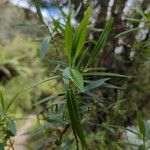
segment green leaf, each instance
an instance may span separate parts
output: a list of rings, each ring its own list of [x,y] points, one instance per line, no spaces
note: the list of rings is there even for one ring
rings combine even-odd
[[[62,123],[60,124],[65,123],[62,118],[62,115],[60,114],[50,113],[50,114],[48,119],[50,123]]]
[[[59,78],[59,76],[52,76],[54,77],[47,78],[41,81],[37,82],[34,84],[24,89],[13,96],[8,105],[6,109],[7,112],[8,110],[12,104],[21,93],[29,90],[37,86],[46,82],[50,80],[52,80],[56,78]]]
[[[68,109],[71,122],[72,127],[76,135],[77,135],[81,142],[82,146],[82,147],[86,148],[87,146],[85,137],[83,129],[81,122],[81,120],[78,107],[77,100],[74,93],[72,89],[68,89],[67,92],[67,105]]]
[[[11,106],[16,99],[20,94],[22,92],[19,92],[13,96],[8,105],[6,109],[7,112]]]
[[[51,59],[47,61],[50,62],[48,63],[59,65],[64,66],[68,66],[66,65],[68,64],[63,61],[56,60],[52,59]]]
[[[119,33],[115,38],[117,38],[124,35],[128,34],[128,33],[136,31],[143,28],[142,26],[141,28],[139,27],[135,28],[133,28],[123,32]]]
[[[91,14],[91,8],[90,5],[85,13],[83,20],[82,20],[80,25],[78,29],[76,30],[73,40],[73,52],[74,50],[73,64],[77,63],[76,62],[77,57],[78,58],[80,54],[82,54],[83,51],[82,50],[86,39],[88,28],[89,19]]]
[[[83,71],[85,72],[98,71],[106,71],[108,69],[104,67],[98,67],[96,68],[85,68],[87,69]]]
[[[64,26],[60,21],[58,18],[57,20],[53,17],[52,16],[54,27],[55,27],[53,31],[55,32],[55,31],[62,34],[65,32]]]
[[[42,58],[44,58],[49,45],[51,38],[50,37],[46,37],[46,39],[45,37],[42,43],[39,48],[40,56]]]
[[[70,72],[70,68],[68,67],[64,69],[63,72],[63,80],[65,85],[69,85],[69,80]]]
[[[83,77],[79,70],[75,69],[71,69],[70,72],[70,78],[78,87],[83,93],[84,91],[84,86],[83,81]]]
[[[85,91],[88,91],[96,88],[101,86],[101,85],[105,84],[105,81],[107,81],[111,78],[105,78],[103,79],[102,79],[94,81],[90,81],[86,87],[85,85]]]
[[[92,63],[93,63],[93,62],[100,51],[104,46],[110,33],[113,21],[113,19],[110,19],[106,25],[99,38],[96,45],[92,51],[91,50],[91,55],[89,59],[88,65]]]
[[[54,79],[59,78],[59,76],[52,76],[54,77],[50,77],[45,79],[41,81],[39,81],[30,86],[26,88],[22,91],[21,92],[29,90],[37,86],[46,82]]]
[[[33,106],[35,106],[46,102],[50,100],[52,100],[58,97],[59,96],[63,96],[64,94],[64,92],[63,92],[61,93],[60,93],[56,95],[46,97],[38,101],[37,103],[33,104]]]
[[[71,25],[70,20],[69,20],[66,25],[65,28],[65,53],[68,58],[68,59],[71,63],[71,59],[72,47],[73,39],[72,38],[73,34],[72,33],[72,29]]]
[[[4,145],[0,143],[0,150],[4,150]]]
[[[4,97],[2,91],[0,91],[0,99],[3,111],[4,113],[5,111],[5,106]]]
[[[117,77],[130,78],[130,76],[123,75],[114,73],[102,72],[89,72],[87,73],[83,73],[84,76],[106,76],[113,77]]]
[[[60,100],[62,101],[58,100],[60,101],[57,100],[56,101],[51,103],[47,105],[48,107],[48,108],[55,105],[65,104],[65,100]]]
[[[138,127],[140,132],[142,136],[142,138],[145,138],[146,136],[146,132],[144,120],[142,118],[140,111],[138,109],[137,105],[134,106],[136,106],[136,110],[138,122]]]
[[[102,86],[104,87],[114,89],[122,89],[122,90],[126,88],[120,87],[106,83]]]
[[[16,134],[16,127],[13,119],[9,118],[7,118],[7,129],[10,136],[15,136]]]
[[[84,90],[83,77],[79,70],[68,67],[65,69],[64,68],[63,74],[64,82],[67,86],[69,83],[69,79],[71,79],[71,81],[82,91],[80,92],[84,92]]]

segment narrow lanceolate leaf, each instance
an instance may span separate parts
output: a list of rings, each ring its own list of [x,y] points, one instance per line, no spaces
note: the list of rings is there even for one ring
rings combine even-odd
[[[78,107],[77,102],[77,100],[74,93],[72,89],[68,89],[67,92],[67,105],[68,109],[71,122],[72,127],[76,135],[77,135],[81,142],[82,146],[82,147],[86,149],[87,145],[86,147],[86,141],[82,125],[81,124],[81,120]]]
[[[118,77],[129,78],[132,76],[128,76],[114,73],[102,72],[86,72],[88,73],[83,73],[84,76],[103,76],[114,77]]]
[[[83,71],[86,72],[99,71],[106,71],[108,69],[104,67],[98,67],[96,68],[87,68]]]
[[[142,118],[141,114],[138,109],[136,105],[136,111],[137,115],[138,123],[139,130],[142,136],[142,138],[145,138],[146,134],[146,131],[144,121]]]
[[[85,85],[85,91],[88,91],[96,88],[101,86],[105,84],[105,82],[109,80],[111,78],[106,78],[102,79],[94,81],[90,81],[86,87]]]
[[[0,100],[3,111],[5,112],[5,106],[4,97],[2,91],[0,91]]]
[[[75,69],[70,69],[70,75],[69,76],[70,78],[76,85],[81,91],[82,92],[84,92],[84,86],[83,81],[83,77],[79,70]]]
[[[7,126],[8,134],[11,136],[15,136],[16,134],[16,127],[14,122],[15,121],[10,118],[7,118]]]
[[[102,86],[104,87],[114,89],[120,89],[121,90],[125,89],[125,88],[117,86],[110,84],[106,83]]]
[[[89,60],[89,64],[91,64],[95,59],[99,52],[101,51],[105,44],[110,33],[113,21],[113,19],[110,19],[106,25],[102,33],[101,34],[101,35],[98,40],[96,45],[92,51],[91,52],[92,55],[90,56]]]
[[[50,100],[54,100],[56,98],[60,96],[62,96],[66,93],[63,92],[59,93],[59,94],[46,97],[40,100],[34,104],[32,105],[34,106],[44,103]]]
[[[121,36],[125,35],[131,32],[137,31],[143,28],[142,26],[142,28],[138,27],[137,28],[133,28],[126,31],[124,31],[118,34],[115,38],[117,38]]]
[[[51,64],[60,65],[64,67],[68,66],[68,64],[66,62],[52,59],[51,59],[47,61]]]
[[[52,80],[56,78],[59,78],[59,76],[52,76],[54,77],[50,77],[38,82],[37,82],[34,84],[26,88],[22,91],[21,92],[29,90],[35,87],[48,81]]]
[[[73,37],[72,33],[72,29],[71,25],[70,20],[69,20],[66,25],[65,28],[65,53],[69,60],[70,61],[71,61],[71,57],[72,47],[72,35]]]
[[[50,41],[50,37],[46,37],[46,39],[45,37],[42,43],[39,48],[40,56],[42,58],[44,58],[46,53],[49,46]]]
[[[75,64],[76,60],[82,52],[83,47],[86,39],[88,28],[89,19],[91,14],[91,7],[88,7],[87,11],[85,13],[83,20],[82,20],[80,25],[75,34],[74,37],[73,41],[74,41],[73,45],[73,49],[74,55],[73,53],[74,57],[73,60],[73,64]]]
[[[20,94],[22,92],[19,92],[13,96],[6,108],[6,110],[7,112],[13,103],[17,98]]]

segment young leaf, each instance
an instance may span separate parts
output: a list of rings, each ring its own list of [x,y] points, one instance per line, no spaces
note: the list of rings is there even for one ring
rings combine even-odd
[[[101,34],[101,35],[98,40],[96,45],[92,51],[91,54],[92,54],[90,58],[89,59],[88,65],[89,64],[93,63],[93,62],[98,54],[101,49],[102,51],[102,49],[104,46],[106,42],[108,37],[111,30],[112,25],[113,21],[113,19],[110,19],[106,25],[102,33]]]
[[[78,107],[77,102],[77,100],[72,89],[68,89],[67,92],[67,105],[69,113],[72,126],[73,129],[76,135],[77,135],[81,142],[82,146],[82,147],[86,148],[87,146],[85,137],[82,125],[81,124],[81,120]]]
[[[74,41],[73,46],[73,50],[75,55],[74,56],[73,60],[73,64],[75,64],[76,60],[78,57],[82,52],[83,47],[86,39],[88,28],[89,19],[91,14],[91,8],[90,5],[85,13],[83,20],[82,20],[80,25],[75,34],[73,40]]]
[[[66,25],[65,28],[65,53],[68,58],[68,59],[71,63],[71,59],[72,47],[72,42],[73,44],[72,38],[73,34],[72,36],[72,29],[71,25],[70,20],[69,20]]]
[[[46,39],[45,37],[42,43],[39,48],[40,56],[42,58],[44,58],[50,42],[51,37],[50,39],[50,37],[46,37]]]
[[[16,134],[16,127],[14,122],[15,121],[10,118],[7,118],[7,129],[10,136],[15,136]]]

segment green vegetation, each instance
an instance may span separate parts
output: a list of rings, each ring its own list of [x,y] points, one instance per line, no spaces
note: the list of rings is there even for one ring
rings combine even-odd
[[[36,9],[36,14],[27,9],[16,7],[9,3],[0,4],[0,10],[3,14],[0,13],[0,30],[2,30],[0,45],[0,150],[9,149],[15,150],[22,149],[38,149],[51,150],[55,149],[66,150],[75,149],[80,150],[124,150],[141,150],[147,150],[150,146],[149,142],[150,136],[150,124],[146,121],[150,118],[149,114],[150,80],[149,76],[150,70],[150,43],[149,39],[150,19],[148,9],[144,4],[136,3],[134,10],[124,16],[125,21],[121,19],[123,14],[121,14],[125,4],[123,1],[119,3],[114,3],[112,10],[112,17],[105,17],[106,6],[106,2],[100,2],[103,17],[99,17],[93,24],[92,18],[97,9],[100,5],[88,2],[79,5],[73,1],[65,2],[67,3],[53,1],[51,4],[37,0],[29,1]],[[42,14],[42,8],[55,7],[60,13],[64,21],[52,17],[51,28]],[[130,138],[131,134],[138,139],[133,142]],[[121,48],[121,52],[116,52],[118,47]],[[64,7],[68,8],[68,13],[63,9]],[[115,8],[119,13],[115,15]],[[25,119],[32,116],[34,119]],[[128,25],[133,26],[133,28],[128,27]],[[77,22],[73,22],[74,18]],[[22,141],[16,138],[19,137]],[[27,138],[22,139],[23,136]],[[139,26],[143,23],[142,27]],[[18,145],[23,147],[17,147]]]

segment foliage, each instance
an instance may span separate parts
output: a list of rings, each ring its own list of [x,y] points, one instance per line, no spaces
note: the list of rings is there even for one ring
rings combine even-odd
[[[120,25],[122,29],[124,21],[120,22],[121,16],[112,18],[107,16],[107,20],[104,25],[105,15],[101,17],[93,24],[91,15],[96,11],[91,7],[98,7],[99,4],[95,5],[94,2],[87,8],[88,2],[78,7],[76,3],[72,1],[69,3],[58,2],[54,1],[53,5],[57,7],[63,18],[63,23],[58,19],[52,18],[53,28],[51,29],[41,13],[41,7],[49,7],[49,2],[43,3],[37,0],[32,0],[35,6],[39,17],[39,23],[35,25],[23,24],[16,24],[12,27],[27,28],[40,27],[40,37],[31,43],[31,38],[27,39],[19,33],[13,40],[14,41],[5,46],[1,44],[0,49],[5,50],[0,52],[0,69],[5,71],[4,77],[9,77],[1,79],[1,89],[6,90],[5,101],[1,92],[1,110],[2,110],[0,123],[5,129],[1,136],[7,137],[0,146],[9,145],[14,146],[10,138],[15,135],[15,119],[9,115],[5,115],[5,110],[9,110],[11,114],[16,112],[16,106],[21,106],[20,111],[24,110],[24,112],[36,113],[37,117],[37,122],[33,128],[25,134],[30,136],[29,143],[33,149],[70,149],[135,149],[148,149],[148,145],[149,135],[146,122],[144,120],[147,113],[149,93],[149,39],[136,39],[135,36],[140,37],[142,30],[149,30],[149,15],[144,12],[138,4],[130,15],[124,19],[134,28],[127,28],[126,24],[125,30],[118,29]],[[114,52],[118,41],[122,41],[124,50],[120,55]],[[128,132],[133,134],[142,140],[137,144],[129,140],[127,134]],[[113,6],[118,10],[123,9],[124,0]],[[61,4],[69,7],[69,13],[64,12]],[[130,129],[129,125],[137,125],[138,130]],[[78,24],[71,23],[73,18],[78,19]],[[39,49],[39,53],[37,53],[37,43],[41,42]],[[145,25],[142,28],[138,26],[142,21]],[[7,64],[11,65],[14,71],[11,71]],[[38,58],[37,54],[41,55],[41,63]],[[16,73],[14,77],[13,74],[15,69]],[[113,15],[114,8],[112,8],[112,16]],[[33,85],[33,80],[37,82]],[[84,12],[85,7],[88,9]],[[100,4],[104,4],[101,0]],[[132,105],[136,102],[136,106]],[[74,4],[74,9],[71,4]],[[132,35],[133,39],[129,38]],[[14,53],[11,53],[12,49]]]
[[[0,149],[3,150],[4,150],[4,147],[7,146],[11,148],[13,148],[13,140],[12,142],[11,137],[15,136],[16,134],[16,128],[14,120],[14,118],[8,115],[7,112],[7,105],[5,103],[5,99],[4,95],[2,91],[0,91],[0,100],[2,108],[0,110],[1,110],[0,113],[0,136],[1,134],[0,143]]]

